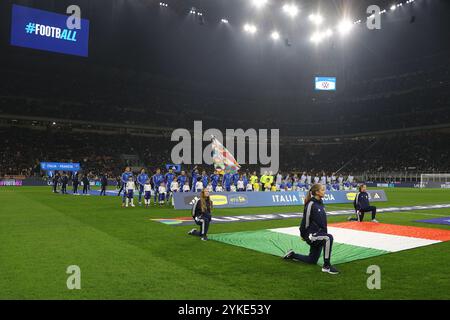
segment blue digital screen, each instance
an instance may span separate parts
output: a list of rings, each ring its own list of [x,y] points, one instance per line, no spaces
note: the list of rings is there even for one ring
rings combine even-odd
[[[47,162],[41,162],[40,164],[41,170],[48,171],[80,171],[80,164],[78,163],[67,163]]]
[[[13,5],[12,10],[11,41],[11,45],[66,54],[88,57],[89,27],[89,21],[85,19],[81,19],[81,29],[70,29],[66,26],[69,15],[59,14],[42,10],[35,9],[18,5]]]

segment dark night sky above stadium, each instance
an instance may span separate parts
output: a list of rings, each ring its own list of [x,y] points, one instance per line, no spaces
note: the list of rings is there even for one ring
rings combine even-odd
[[[271,98],[309,95],[313,94],[313,76],[320,75],[338,77],[338,88],[343,89],[348,79],[370,70],[384,70],[396,67],[400,62],[449,52],[450,14],[450,1],[438,0],[416,0],[415,4],[384,15],[381,30],[369,31],[363,25],[357,26],[344,39],[334,35],[330,40],[316,46],[308,40],[315,29],[307,19],[308,14],[319,9],[325,19],[324,25],[334,27],[344,15],[352,20],[363,19],[368,15],[364,12],[369,4],[378,4],[383,9],[398,1],[374,0],[310,0],[296,1],[301,9],[299,16],[293,20],[279,12],[283,1],[272,0],[271,5],[260,12],[251,7],[248,0],[166,0],[170,8],[161,8],[157,0],[103,0],[87,1],[21,0],[11,1],[2,0],[1,5],[1,47],[3,63],[26,52],[39,57],[39,64],[54,63],[68,64],[72,61],[83,59],[83,63],[122,66],[189,83],[205,83],[215,95],[255,98],[266,96]],[[90,45],[90,55],[87,59],[33,51],[9,46],[10,8],[12,3],[63,13],[69,4],[77,4],[81,7],[83,17],[91,20]],[[292,45],[287,47],[284,42],[274,43],[269,39],[269,34],[275,27]],[[250,36],[242,31],[243,24],[250,21],[259,26],[258,35]],[[192,6],[204,13],[204,25],[187,13]],[[228,18],[230,25],[219,24],[220,18]],[[414,15],[415,21],[410,23]],[[22,60],[24,66],[28,63]]]

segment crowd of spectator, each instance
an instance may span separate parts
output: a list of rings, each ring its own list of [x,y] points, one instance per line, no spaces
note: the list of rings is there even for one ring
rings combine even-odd
[[[432,66],[411,67],[412,71],[380,75],[372,78],[356,77],[345,84],[340,82],[340,90],[332,96],[315,95],[310,92],[293,100],[246,100],[212,96],[199,90],[183,90],[184,83],[156,77],[148,73],[108,67],[76,65],[69,68],[66,73],[46,72],[38,68],[20,72],[16,66],[2,68],[2,77],[9,80],[0,88],[0,114],[14,114],[75,120],[177,128],[191,128],[194,120],[202,120],[205,127],[220,128],[270,128],[279,129],[283,135],[297,136],[312,135],[337,135],[441,124],[450,122],[450,62],[444,58],[440,63]]]
[[[164,168],[166,164],[171,163],[171,151],[177,142],[173,142],[167,137],[153,137],[130,135],[73,132],[56,129],[39,130],[26,128],[11,127],[0,129],[0,134],[4,137],[0,142],[0,177],[7,175],[41,176],[46,174],[40,170],[39,162],[79,162],[84,171],[98,177],[102,175],[117,176],[126,165],[138,167],[143,166],[151,169]],[[291,141],[280,138],[280,168],[281,172],[298,173],[305,171],[315,174],[323,171],[331,173],[338,171],[356,174],[380,172],[450,172],[450,133],[443,131],[423,131],[425,132],[391,134],[372,137],[344,138],[321,141]],[[243,171],[253,172],[259,170],[259,166],[242,164]],[[210,173],[212,166],[202,168]],[[192,166],[184,165],[185,170],[191,170]]]

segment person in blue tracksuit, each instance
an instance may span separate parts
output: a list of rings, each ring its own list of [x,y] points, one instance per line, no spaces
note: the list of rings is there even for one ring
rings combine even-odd
[[[376,218],[376,214],[377,208],[374,206],[370,206],[369,198],[369,194],[367,192],[367,186],[363,184],[359,186],[359,191],[356,196],[353,204],[356,212],[357,217],[355,218],[351,217],[347,220],[352,221],[357,221],[362,222],[364,218],[364,214],[367,212],[371,212],[372,216],[372,222],[378,223],[377,222]]]
[[[79,176],[77,171],[73,176],[72,178],[73,194],[78,194],[78,187],[80,182],[79,181]]]
[[[126,189],[126,185],[129,180],[130,177],[134,178],[132,173],[130,167],[126,167],[124,172],[122,173],[121,178],[121,188],[118,193],[118,197],[123,189],[122,206],[123,207],[125,206],[125,202],[127,195]]]
[[[146,171],[143,167],[140,173],[137,178],[137,182],[139,190],[138,202],[140,206],[141,204],[142,206],[142,196],[144,193],[144,187],[146,183],[149,178],[147,174],[146,175]]]
[[[172,182],[173,182],[175,178],[175,174],[174,173],[175,167],[171,167],[173,168],[169,168],[169,172],[166,173],[164,177],[165,185],[166,183],[167,195],[166,200],[168,203],[172,196],[172,191],[170,190]]]
[[[100,196],[106,196],[106,189],[108,185],[108,177],[106,173],[104,174],[103,174],[100,181],[101,185],[101,189]]]
[[[154,190],[154,205],[158,204],[157,203],[157,199],[159,199],[159,187],[164,180],[164,176],[161,174],[161,170],[158,168],[156,171],[156,172],[152,177],[153,186]]]
[[[195,192],[196,184],[198,180],[199,176],[199,172],[197,168],[197,166],[195,166],[193,170],[191,172],[191,191],[194,192]]]
[[[210,176],[210,179],[214,193],[216,190],[216,188],[218,184],[220,179],[220,175],[217,170]]]
[[[232,185],[233,183],[236,187],[237,185],[237,184],[240,178],[240,174],[236,172],[236,174],[235,172],[232,176]]]
[[[229,173],[225,173],[223,176],[223,187],[224,191],[228,191],[229,192],[231,187],[232,181],[232,175]]]
[[[327,232],[327,217],[322,198],[323,199],[325,195],[325,186],[320,184],[314,184],[309,191],[304,201],[305,204],[303,216],[300,227],[300,233],[301,237],[310,247],[309,255],[304,255],[298,254],[291,250],[288,251],[283,258],[286,259],[290,259],[310,264],[317,264],[323,250],[324,263],[321,271],[332,274],[338,274],[339,272],[335,267],[331,265],[331,259],[333,240],[333,236]]]
[[[196,224],[200,226],[200,231],[194,228],[188,233],[189,235],[200,236],[202,241],[208,241],[207,234],[210,223],[212,219],[211,213],[213,208],[213,203],[209,196],[209,192],[207,189],[203,189],[200,194],[200,198],[196,198],[193,205],[192,210],[192,216]]]
[[[245,172],[242,176],[243,182],[245,187],[246,185],[247,187],[247,185],[249,182],[248,178],[246,173]]]
[[[179,186],[179,191],[182,192],[183,192],[183,187],[185,184],[187,180],[187,177],[185,171],[181,171],[181,174],[177,177],[177,181]]]
[[[203,186],[205,189],[208,185],[209,183],[209,178],[205,170],[204,172],[203,170],[201,178]]]

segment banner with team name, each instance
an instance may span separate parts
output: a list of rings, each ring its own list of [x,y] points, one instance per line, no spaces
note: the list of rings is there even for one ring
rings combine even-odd
[[[78,163],[67,163],[47,162],[40,162],[40,164],[41,170],[46,171],[76,171],[74,172],[80,171],[80,164]]]
[[[210,197],[213,201],[214,207],[225,208],[254,207],[275,206],[282,206],[303,205],[306,192],[300,191],[291,191],[289,192],[231,192],[211,193]],[[350,203],[354,201],[357,191],[327,191],[323,203],[328,204]],[[184,193],[174,193],[174,201],[175,209],[191,209],[194,198],[199,197],[199,193],[189,192]],[[383,190],[367,190],[370,200],[374,202],[379,201],[387,201],[387,196]]]

